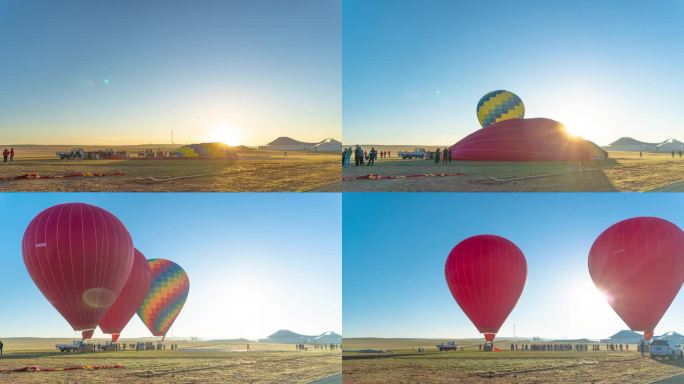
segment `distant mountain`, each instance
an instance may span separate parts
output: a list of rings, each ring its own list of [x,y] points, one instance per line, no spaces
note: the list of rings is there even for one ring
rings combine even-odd
[[[643,339],[643,335],[639,333],[629,330],[622,330],[606,339],[601,340],[602,343],[624,343],[637,344]]]
[[[289,151],[307,151],[330,152],[339,152],[342,148],[342,143],[339,141],[332,138],[327,138],[319,142],[304,142],[293,139],[289,137],[279,137],[263,146],[260,146],[259,149],[266,150]]]
[[[684,150],[684,143],[681,142],[675,139],[671,138],[657,145],[657,150],[665,152]]]
[[[329,343],[340,344],[342,339],[341,335],[331,331],[315,336],[303,335],[287,330],[279,330],[264,339],[259,339],[259,342],[268,343],[293,344],[331,344]]]
[[[659,143],[654,143],[644,142],[628,137],[622,137],[607,146],[602,148],[611,151],[636,151],[659,152],[667,152],[684,150],[684,143],[672,138],[671,138]]]
[[[662,339],[671,341],[676,344],[680,344],[684,343],[684,335],[678,333],[673,331],[671,331],[659,336],[655,337],[655,339]]]

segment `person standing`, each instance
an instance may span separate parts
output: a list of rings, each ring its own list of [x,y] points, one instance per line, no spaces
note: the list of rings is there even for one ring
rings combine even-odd
[[[447,162],[447,149],[446,146],[443,150],[442,157],[442,161],[445,165]]]
[[[354,152],[355,162],[355,166],[363,165],[363,150],[359,147],[361,146],[357,145]]]
[[[14,158],[15,152],[14,148],[12,147],[10,151],[10,163],[12,163]]]
[[[437,148],[434,154],[434,160],[435,164],[439,164],[440,160],[441,149]]]
[[[368,155],[368,161],[367,166],[372,166],[377,156],[377,152],[373,146]]]
[[[452,157],[450,148],[449,147],[447,154],[448,158],[448,162],[451,163],[452,161]]]
[[[4,346],[1,340],[0,342],[0,356],[4,355],[3,354],[3,350]]]
[[[9,151],[6,147],[3,152],[3,163],[7,163],[8,161]]]

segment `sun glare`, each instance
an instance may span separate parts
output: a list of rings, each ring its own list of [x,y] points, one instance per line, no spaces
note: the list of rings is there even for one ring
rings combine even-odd
[[[235,146],[240,144],[240,137],[237,131],[231,128],[226,125],[222,125],[211,130],[211,133],[209,137],[209,141],[216,142],[220,142],[226,144],[230,146]]]

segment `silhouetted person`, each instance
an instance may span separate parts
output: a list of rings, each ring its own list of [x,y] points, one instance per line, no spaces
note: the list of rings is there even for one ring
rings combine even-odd
[[[435,164],[439,164],[440,160],[441,149],[437,148],[434,154],[434,160]]]
[[[364,164],[363,157],[363,151],[360,146],[357,145],[355,151],[354,150],[355,160],[355,166],[359,166]]]
[[[442,161],[445,165],[447,162],[447,150],[448,149],[444,148],[442,154]]]
[[[1,340],[0,343],[0,356],[2,356],[3,352],[3,351],[4,346]]]
[[[14,154],[15,156],[15,151],[13,147],[12,147],[9,154],[10,156],[10,162],[13,162]]]
[[[373,146],[372,148],[368,155],[368,161],[367,166],[372,166],[377,156],[377,151]]]
[[[450,147],[447,153],[448,158],[448,162],[451,163],[452,161],[452,157],[450,149]]]
[[[3,152],[3,163],[7,163],[8,161],[8,157],[10,152],[9,151],[6,147]]]

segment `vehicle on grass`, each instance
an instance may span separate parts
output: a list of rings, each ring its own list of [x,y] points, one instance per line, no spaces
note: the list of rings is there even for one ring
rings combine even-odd
[[[665,339],[656,339],[650,343],[650,356],[653,358],[661,358],[665,357],[671,359],[682,359],[684,356],[684,352],[681,345],[678,345],[672,342]]]
[[[85,343],[81,340],[75,340],[70,344],[56,344],[55,347],[61,352],[83,352],[85,348]]]
[[[416,148],[412,151],[400,151],[398,152],[398,156],[403,159],[424,159],[426,155],[426,151],[425,148]]]
[[[452,341],[450,341],[445,344],[446,343],[441,343],[435,346],[437,347],[439,351],[455,351],[457,350],[457,346],[456,342]]]
[[[56,152],[57,158],[58,156],[60,160],[82,160],[86,158],[86,156],[85,151],[81,148],[73,148],[72,150],[68,152],[64,151],[60,152]]]

